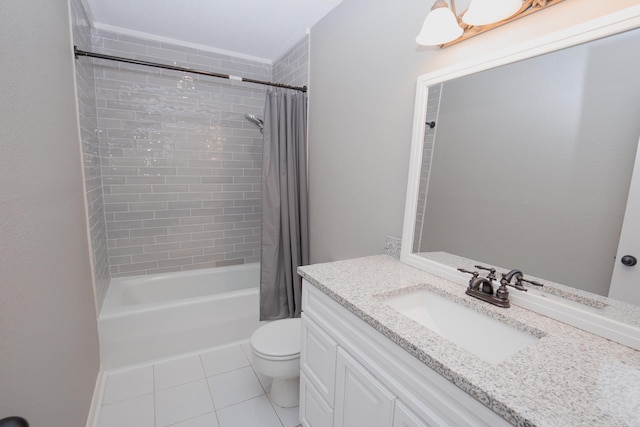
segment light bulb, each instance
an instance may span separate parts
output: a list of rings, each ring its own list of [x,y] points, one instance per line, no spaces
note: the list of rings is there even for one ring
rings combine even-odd
[[[452,12],[443,1],[437,1],[434,5],[431,11],[426,17],[421,30],[419,34],[416,38],[416,42],[421,45],[431,46],[440,45],[454,40],[460,37],[463,32],[462,28],[458,25],[457,19]]]

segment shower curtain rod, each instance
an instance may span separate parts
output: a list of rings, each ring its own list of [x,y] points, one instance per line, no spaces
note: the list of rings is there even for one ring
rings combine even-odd
[[[252,83],[295,90],[303,92],[307,92],[307,86],[293,86],[277,83],[258,80],[223,74],[177,66],[138,60],[86,51],[80,50],[74,45],[74,54],[77,60],[78,56],[83,56],[95,58],[115,61],[147,66],[166,69],[208,76]]]

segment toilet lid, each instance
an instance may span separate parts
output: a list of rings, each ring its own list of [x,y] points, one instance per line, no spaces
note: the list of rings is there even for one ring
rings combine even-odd
[[[250,342],[253,349],[257,352],[268,356],[283,357],[291,356],[300,353],[301,345],[301,318],[295,318],[293,319],[285,319],[277,320],[260,327],[252,334]]]

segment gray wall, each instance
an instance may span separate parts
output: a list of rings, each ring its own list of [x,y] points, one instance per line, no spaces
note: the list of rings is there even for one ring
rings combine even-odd
[[[0,117],[0,139],[3,151],[0,161],[0,324],[0,416],[19,415],[26,417],[32,426],[68,427],[84,426],[87,416],[99,366],[96,315],[92,288],[76,105],[68,2],[41,0],[25,1],[11,0],[2,3],[0,49],[3,54],[0,70],[2,93]]]
[[[308,85],[309,64],[308,58],[309,54],[309,37],[307,35],[299,41],[287,52],[280,58],[276,60],[273,66],[273,81],[276,82],[296,86],[304,86]]]
[[[244,118],[245,112],[262,116],[265,89],[261,86],[101,60],[95,67],[97,110],[110,270],[113,277],[195,269],[259,261],[260,221],[260,181],[262,137],[257,127]],[[102,53],[162,63],[167,63],[264,80],[271,79],[271,65],[104,31],[94,31],[94,49]]]
[[[310,222],[311,262],[319,262],[382,253],[386,235],[400,236],[409,156],[415,82],[420,73],[420,63],[427,55],[417,52],[414,40],[428,7],[424,1],[393,2],[384,1],[346,0],[312,29],[310,52],[309,158]]]
[[[635,0],[564,2],[544,11],[446,49],[418,47],[414,39],[433,1],[418,0],[396,2],[389,0],[346,0],[311,30],[310,58],[309,163],[311,261],[319,262],[382,253],[385,235],[401,236],[408,165],[416,79],[421,74],[472,59],[491,50],[498,50],[636,4]]]
[[[520,268],[529,274],[604,295],[608,292],[640,130],[640,57],[631,53],[640,50],[640,29],[525,61],[447,82],[443,85],[437,136],[427,199],[422,251],[443,251],[507,268]]]
[[[263,116],[265,87],[249,84],[96,60],[95,73],[98,134],[100,149],[110,272],[115,277],[213,267],[259,261],[261,224],[260,199],[260,175],[262,160],[262,136],[257,128],[243,117],[247,113]],[[227,74],[306,86],[308,69],[308,37],[303,38],[273,66],[257,62],[94,29],[93,49],[103,53],[163,63],[170,63]],[[82,85],[81,92],[91,89]]]

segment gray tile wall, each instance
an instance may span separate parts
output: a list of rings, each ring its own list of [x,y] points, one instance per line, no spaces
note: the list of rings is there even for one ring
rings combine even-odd
[[[298,86],[304,86],[308,85],[308,74],[309,66],[308,62],[309,46],[309,37],[307,35],[290,49],[290,51],[283,55],[280,59],[275,62],[273,69],[273,78],[275,82]]]
[[[93,272],[98,308],[100,308],[106,294],[110,280],[108,258],[106,229],[103,200],[98,138],[97,133],[97,123],[95,89],[95,83],[93,75],[93,67],[91,61],[84,59],[75,61],[76,69],[76,80],[79,109],[79,117],[82,146],[85,185],[88,210],[88,220],[90,231],[90,240],[93,264]],[[74,44],[81,49],[91,50],[92,35],[89,24],[80,0],[71,0]]]
[[[262,136],[256,127],[244,118],[245,113],[263,115],[265,88],[256,85],[120,63],[100,61],[95,70],[99,137],[103,164],[102,168],[110,269],[112,276],[136,275],[229,265],[259,261],[261,220],[260,185]],[[178,65],[264,80],[271,80],[272,67],[267,64],[101,31],[94,31],[94,50],[108,54]]]
[[[431,160],[434,143],[437,130],[437,124],[442,84],[429,88],[427,104],[426,122],[436,121],[436,126],[432,129],[426,126],[425,131],[422,158],[420,177],[420,181],[416,215],[416,222],[414,234],[413,251],[418,253],[421,241],[423,219],[426,206],[426,201]]]

